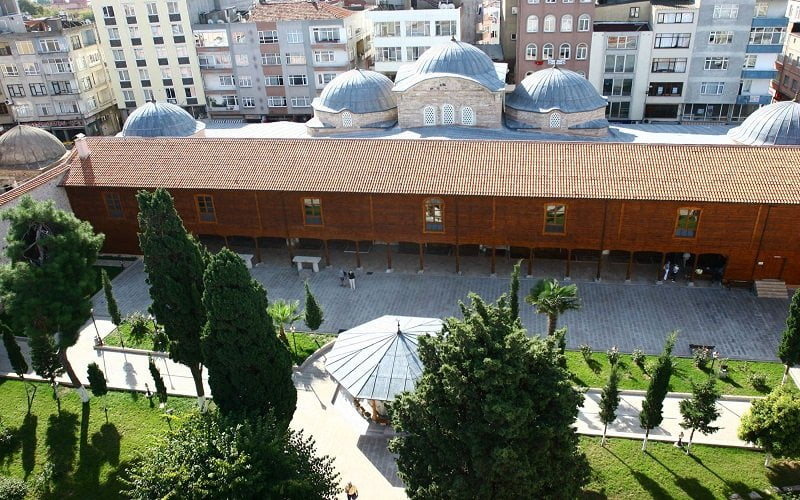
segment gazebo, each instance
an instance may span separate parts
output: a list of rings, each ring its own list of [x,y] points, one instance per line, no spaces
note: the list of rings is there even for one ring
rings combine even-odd
[[[355,399],[356,405],[361,400],[367,400],[372,409],[371,419],[381,421],[380,415],[386,415],[384,401],[392,401],[396,395],[404,391],[413,390],[422,372],[422,364],[418,356],[418,338],[422,335],[437,335],[442,327],[442,321],[437,318],[429,318],[386,315],[340,333],[331,351],[326,358],[326,370],[338,383],[340,388]]]

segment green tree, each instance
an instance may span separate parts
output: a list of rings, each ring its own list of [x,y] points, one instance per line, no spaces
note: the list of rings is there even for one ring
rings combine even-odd
[[[155,363],[151,356],[148,361],[148,367],[152,378],[153,378],[157,396],[159,400],[160,406],[163,408],[166,404],[168,396],[166,386],[160,371],[155,364]]]
[[[226,248],[211,257],[204,278],[205,292],[202,300],[208,313],[208,322],[203,332],[202,343],[209,375],[209,383],[217,406],[224,415],[262,415],[272,410],[277,420],[288,426],[296,407],[296,392],[291,378],[292,372],[291,356],[284,344],[276,336],[272,320],[267,312],[268,304],[266,292],[260,284],[252,279],[240,257]]]
[[[547,334],[553,336],[557,328],[557,323],[558,317],[566,311],[579,309],[581,305],[580,300],[577,296],[577,286],[574,284],[563,286],[555,279],[545,279],[537,281],[531,289],[529,295],[525,297],[526,302],[534,306],[537,313],[544,314],[547,316]]]
[[[673,359],[671,354],[677,337],[677,332],[673,332],[668,335],[663,351],[657,360],[656,365],[652,372],[651,377],[646,393],[645,398],[642,403],[642,409],[640,413],[640,426],[646,431],[642,447],[642,451],[646,450],[647,442],[650,431],[660,425],[663,419],[663,403],[668,391],[670,378],[674,369]]]
[[[287,326],[289,327],[302,316],[297,313],[299,305],[298,301],[289,302],[282,300],[276,300],[268,306],[268,313],[274,322],[278,324],[279,329],[278,333],[282,341],[288,346],[288,339],[285,332]]]
[[[96,272],[93,266],[104,237],[95,233],[88,222],[80,221],[72,214],[57,209],[52,201],[38,202],[25,195],[18,205],[2,213],[2,219],[10,222],[7,238],[6,254],[12,264],[0,268],[0,284],[2,288],[2,302],[9,317],[14,319],[14,330],[27,332],[29,338],[40,336],[52,337],[61,363],[72,384],[79,393],[83,402],[88,402],[89,396],[68,360],[67,349],[76,343],[82,326],[89,317],[91,308],[91,294],[94,290]]]
[[[122,321],[120,311],[113,293],[113,288],[111,282],[105,269],[101,269],[101,282],[107,304],[108,312],[113,324],[117,327],[120,339],[120,343],[123,349],[124,348],[124,344],[122,332],[118,329]]]
[[[780,458],[784,457],[793,458],[800,457],[800,399],[797,392],[780,385],[764,398],[754,400],[748,412],[742,417],[738,431],[738,437],[743,440],[754,444],[764,449],[766,453],[765,466],[770,466],[772,456]]]
[[[508,301],[512,318],[519,318],[519,299],[520,277],[520,273],[521,261],[514,265],[511,276],[509,297]]]
[[[303,316],[305,324],[311,331],[315,331],[320,327],[324,320],[323,310],[322,309],[317,302],[309,287],[308,280],[304,282],[305,289],[305,304]]]
[[[29,0],[19,0],[18,4],[21,12],[29,13],[32,16],[39,16],[43,15],[45,11],[44,7],[33,1]]]
[[[56,378],[64,373],[64,369],[57,352],[57,348],[51,336],[45,335],[37,335],[29,338],[29,344],[31,351],[31,363],[34,370],[38,375],[49,381],[53,392],[53,397],[56,401],[59,412],[60,414],[60,399],[58,394]]]
[[[778,348],[778,356],[785,365],[785,369],[782,380],[781,385],[784,385],[788,375],[790,367],[800,363],[800,288],[794,294],[790,304],[789,313],[786,322],[786,328],[783,333],[781,341]]]
[[[7,325],[0,323],[0,330],[2,331],[3,341],[11,366],[14,371],[20,378],[25,388],[27,404],[27,413],[30,414],[32,405],[37,388],[36,384],[30,384],[25,381],[25,376],[30,368],[12,332]]]
[[[599,406],[600,410],[599,415],[601,421],[604,425],[603,433],[601,441],[601,446],[605,446],[606,438],[607,426],[616,419],[616,412],[618,408],[620,400],[620,392],[618,386],[619,378],[617,365],[612,365],[608,380],[602,391]]]
[[[169,340],[169,352],[170,358],[189,367],[193,378],[200,408],[205,408],[204,387],[202,377],[203,356],[200,339],[202,329],[206,321],[206,312],[202,304],[203,288],[203,274],[205,267],[206,254],[204,249],[186,230],[174,206],[173,198],[165,189],[158,189],[153,192],[140,191],[137,195],[139,206],[139,241],[144,257],[144,263],[152,304],[149,308]]]
[[[125,494],[132,498],[178,498],[188,500],[254,499],[319,500],[336,498],[338,478],[333,466],[333,459],[327,456],[317,457],[313,440],[288,429],[269,415],[249,418],[242,422],[229,420],[213,411],[205,414],[193,414],[177,429],[171,432],[156,446],[149,449],[141,459],[128,467]]]
[[[411,499],[518,498],[557,499],[577,497],[589,476],[588,462],[578,448],[578,439],[572,427],[583,397],[571,384],[568,373],[558,365],[559,352],[554,338],[529,338],[517,318],[512,317],[505,295],[495,304],[487,304],[475,294],[471,294],[471,307],[460,303],[463,319],[447,318],[439,337],[420,337],[419,353],[424,369],[414,391],[400,394],[390,406],[391,422],[400,435],[391,442],[390,450],[398,454],[397,464]]]
[[[692,380],[692,394],[691,398],[680,401],[679,406],[680,411],[683,418],[679,425],[685,429],[691,429],[690,435],[687,444],[686,453],[689,454],[695,431],[698,430],[705,435],[713,433],[719,430],[719,428],[710,424],[720,416],[720,412],[717,408],[716,403],[721,395],[716,386],[716,378],[712,376],[705,381],[700,383],[696,383]]]
[[[106,419],[106,423],[108,423],[108,414],[106,396],[108,392],[108,389],[105,377],[103,372],[96,363],[92,362],[87,366],[87,375],[92,393],[97,397],[103,397],[103,407]]]

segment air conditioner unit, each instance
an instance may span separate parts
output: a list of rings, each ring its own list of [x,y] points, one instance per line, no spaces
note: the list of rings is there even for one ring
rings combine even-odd
[[[517,15],[518,13],[518,7],[514,6],[515,7],[511,7],[511,14],[513,15]]]
[[[511,33],[511,37],[510,37],[512,41],[516,41],[517,39],[517,34],[515,33]]]
[[[236,108],[236,106],[234,105],[229,105],[225,108],[228,110],[235,110]]]

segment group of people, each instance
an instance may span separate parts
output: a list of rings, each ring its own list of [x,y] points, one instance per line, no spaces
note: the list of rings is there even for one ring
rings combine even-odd
[[[355,274],[353,270],[347,271],[347,272],[340,268],[339,274],[340,284],[341,288],[345,286],[345,280],[349,281],[349,287],[354,290],[356,289],[355,282]]]
[[[673,265],[671,261],[667,261],[664,267],[664,273],[662,281],[666,281],[669,277],[673,283],[676,279],[680,270],[680,266],[677,263]]]

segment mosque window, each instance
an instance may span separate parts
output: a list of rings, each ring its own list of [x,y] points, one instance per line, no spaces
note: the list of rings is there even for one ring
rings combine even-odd
[[[554,58],[554,47],[552,44],[548,43],[543,46],[542,59],[545,60],[549,60]]]
[[[318,198],[303,198],[304,216],[305,225],[322,225],[322,217],[321,200]]]
[[[536,60],[538,53],[538,48],[536,44],[531,43],[526,46],[526,60]]]
[[[591,22],[591,19],[589,15],[585,14],[579,17],[578,22],[578,31],[585,32],[585,31],[589,31]]]
[[[583,60],[587,59],[588,53],[588,48],[587,44],[583,43],[577,45],[576,50],[576,57],[574,57],[578,60]]]
[[[538,28],[539,22],[538,16],[534,15],[530,15],[527,19],[527,32],[531,33],[538,32]]]
[[[343,112],[342,115],[342,123],[343,127],[349,128],[353,127],[353,118],[351,113],[349,112]]]
[[[215,209],[212,196],[206,195],[197,195],[196,198],[197,207],[199,219],[202,222],[216,222],[216,218]]]
[[[543,27],[543,31],[546,32],[554,32],[555,30],[556,19],[554,15],[548,15],[544,18]]]
[[[425,200],[424,214],[425,218],[425,232],[444,232],[443,211],[444,204],[442,200],[437,198],[430,198]]]
[[[442,125],[450,125],[455,123],[455,116],[454,109],[453,105],[447,104],[442,106]]]
[[[436,109],[432,106],[426,106],[423,111],[424,119],[424,126],[431,126],[436,124]]]
[[[546,205],[545,210],[545,220],[544,233],[565,234],[566,210],[566,205]]]
[[[565,15],[561,17],[561,23],[560,32],[573,32],[573,15]]]
[[[107,211],[108,216],[112,218],[122,218],[124,214],[121,202],[120,195],[117,193],[105,193],[103,195]]]
[[[559,59],[570,59],[571,55],[571,47],[569,43],[564,43],[560,45],[559,55]]]
[[[473,108],[469,107],[463,107],[461,110],[461,121],[462,125],[469,126],[475,126],[475,114]]]
[[[675,236],[678,237],[693,238],[696,234],[697,228],[699,224],[700,210],[695,208],[679,208],[675,232]]]
[[[561,115],[558,113],[554,113],[550,115],[549,122],[549,127],[552,128],[561,128]]]

